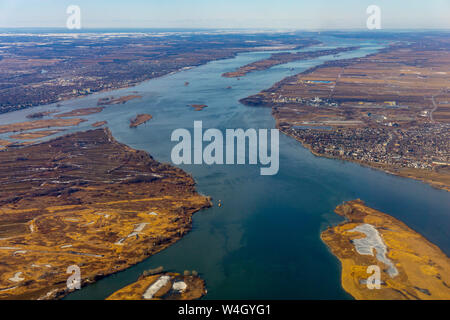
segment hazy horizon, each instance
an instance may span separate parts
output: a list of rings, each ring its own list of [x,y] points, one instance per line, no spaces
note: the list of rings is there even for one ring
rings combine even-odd
[[[82,28],[91,29],[128,28],[135,29],[150,28],[228,29],[272,29],[311,30],[356,30],[365,28],[368,15],[365,10],[373,3],[381,8],[382,30],[450,29],[450,2],[445,0],[434,0],[427,2],[416,0],[398,0],[394,2],[366,0],[343,0],[338,2],[331,0],[317,0],[313,2],[286,0],[273,1],[265,0],[249,0],[245,1],[231,0],[226,1],[218,0],[213,1],[201,0],[184,1],[180,0],[168,0],[163,2],[154,0],[130,0],[125,2],[117,0],[99,0],[95,1],[79,0],[0,0],[0,28],[64,28],[68,15],[65,11],[69,5],[77,5],[81,8]]]

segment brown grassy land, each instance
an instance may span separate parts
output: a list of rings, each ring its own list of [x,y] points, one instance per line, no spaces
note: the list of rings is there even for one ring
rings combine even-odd
[[[87,284],[101,277],[124,269],[135,264],[174,243],[190,230],[193,213],[210,205],[210,199],[196,193],[193,179],[181,170],[155,161],[145,152],[132,149],[115,141],[108,129],[99,129],[61,137],[45,143],[0,152],[0,181],[2,190],[0,197],[0,299],[20,299],[53,298],[66,294],[67,266],[78,265],[81,269],[82,283]]]
[[[99,127],[100,127],[108,123],[106,122],[108,121],[99,121],[94,123],[93,122],[92,127],[96,128]]]
[[[39,130],[41,131],[37,131],[22,133],[12,135],[9,137],[13,139],[24,140],[30,140],[37,139],[53,135],[62,131],[64,130]]]
[[[78,116],[83,116],[98,113],[100,112],[105,108],[101,107],[94,107],[90,108],[85,108],[77,109],[64,113],[58,114],[53,117],[57,118],[69,117]]]
[[[344,289],[357,299],[364,300],[394,299],[450,299],[450,260],[438,247],[400,221],[386,214],[365,206],[361,200],[353,200],[345,203],[337,207],[335,212],[348,220],[326,230],[321,235],[322,239],[341,262],[342,266],[342,285]],[[399,273],[396,277],[392,277],[386,272],[387,266],[370,255],[361,255],[356,250],[352,240],[358,238],[364,238],[365,234],[355,231],[348,231],[362,224],[369,224],[376,228],[388,250],[387,256],[394,264]],[[378,265],[381,270],[381,278],[382,284],[380,289],[368,289],[366,284],[361,282],[370,276],[367,272],[367,267],[371,265]]]
[[[12,144],[12,142],[7,140],[0,139],[0,146],[7,146],[11,144]]]
[[[49,119],[29,121],[17,123],[6,125],[0,125],[0,133],[13,132],[45,128],[56,127],[63,127],[74,126],[86,121],[85,119],[75,118],[69,119]]]

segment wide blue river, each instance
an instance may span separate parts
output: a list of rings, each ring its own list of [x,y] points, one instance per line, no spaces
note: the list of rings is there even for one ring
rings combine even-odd
[[[342,289],[340,283],[340,264],[319,238],[322,230],[342,220],[332,210],[343,201],[360,198],[370,206],[395,216],[436,244],[448,255],[450,251],[450,197],[448,192],[435,189],[424,183],[387,174],[351,163],[314,156],[293,139],[280,134],[280,170],[276,176],[260,176],[258,165],[186,165],[180,166],[195,178],[199,192],[213,197],[215,204],[220,199],[222,204],[195,214],[192,231],[180,241],[160,253],[125,271],[105,278],[70,295],[66,299],[103,299],[116,290],[136,280],[143,271],[161,265],[171,271],[197,270],[206,281],[208,290],[207,299],[352,299]],[[361,49],[347,53],[277,66],[265,71],[251,73],[239,80],[223,78],[221,74],[253,61],[269,56],[269,52],[244,53],[234,58],[212,62],[202,66],[145,82],[135,87],[64,102],[60,111],[95,106],[98,98],[111,95],[118,96],[137,92],[144,98],[131,101],[126,104],[107,107],[103,112],[85,117],[90,120],[71,130],[87,130],[94,121],[106,120],[115,138],[131,147],[148,151],[156,160],[170,162],[171,149],[176,144],[170,141],[171,132],[179,127],[192,130],[194,120],[202,120],[204,128],[232,129],[237,128],[275,128],[270,108],[244,107],[238,100],[270,87],[277,81],[328,60],[364,56],[382,48],[377,43],[321,38],[325,46],[305,49],[310,50],[340,46],[361,45]],[[51,105],[0,116],[0,123],[23,120],[26,114],[55,107]],[[139,113],[149,113],[153,115],[152,121],[135,129],[129,129],[129,119]],[[193,111],[189,104],[208,104],[202,112]]]

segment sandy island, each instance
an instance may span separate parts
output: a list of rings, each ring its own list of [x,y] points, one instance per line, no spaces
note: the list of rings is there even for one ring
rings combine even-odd
[[[118,98],[114,98],[113,96],[104,98],[100,98],[97,103],[97,105],[109,105],[124,104],[134,99],[141,98],[142,98],[142,96],[133,94],[134,95],[129,95],[120,97]]]
[[[101,112],[104,108],[105,107],[94,107],[90,108],[83,108],[77,109],[67,112],[55,115],[54,117],[57,118],[69,117],[78,116],[83,116],[97,113]]]
[[[9,124],[7,125],[0,125],[0,133],[15,132],[29,130],[45,128],[56,127],[63,127],[74,126],[88,120],[77,118],[71,118],[69,119],[49,119],[29,121]]]
[[[52,114],[58,112],[57,110],[51,110],[49,111],[45,111],[32,113],[26,116],[26,118],[33,119],[43,118],[44,117]]]
[[[205,283],[195,272],[191,273],[186,271],[184,275],[178,273],[166,272],[150,272],[149,275],[144,274],[135,282],[115,292],[106,299],[109,300],[193,300],[198,299],[206,294]]]
[[[143,124],[152,119],[152,115],[148,114],[138,114],[136,117],[131,120],[130,121],[130,128],[135,128],[142,124]]]
[[[95,128],[100,127],[107,124],[107,121],[98,121],[94,123],[91,125],[91,126]]]
[[[365,206],[364,202],[360,200],[353,200],[338,206],[335,212],[348,220],[321,233],[321,238],[340,261],[342,266],[341,278],[343,289],[359,300],[402,299],[424,300],[433,299],[450,299],[450,260],[438,247],[400,221],[386,214]],[[371,275],[368,271],[370,265],[380,266],[381,274],[381,284],[380,289],[368,289],[367,280]]]

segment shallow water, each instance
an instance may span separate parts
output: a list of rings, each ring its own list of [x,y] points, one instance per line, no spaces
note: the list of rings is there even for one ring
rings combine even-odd
[[[284,135],[280,135],[280,172],[274,176],[259,176],[259,166],[241,165],[182,165],[183,169],[193,174],[200,192],[222,201],[223,207],[214,207],[195,214],[192,231],[180,241],[160,253],[125,271],[108,277],[69,295],[66,299],[103,299],[116,290],[136,280],[142,271],[162,265],[170,271],[197,270],[206,281],[208,290],[207,299],[347,299],[352,298],[341,289],[339,262],[320,240],[320,232],[330,225],[342,221],[332,210],[343,201],[360,198],[370,206],[395,216],[439,246],[448,255],[450,251],[450,219],[449,214],[450,198],[448,193],[413,180],[397,177],[352,163],[316,157],[294,140]],[[116,139],[134,148],[146,150],[159,161],[170,162],[171,149],[176,144],[169,140],[173,130],[179,128],[192,129],[194,120],[203,120],[203,128],[274,128],[274,122],[269,108],[244,107],[238,100],[270,87],[277,81],[335,57],[329,56],[277,66],[265,71],[251,73],[239,80],[224,78],[220,74],[270,55],[266,52],[240,54],[236,58],[211,62],[203,66],[142,83],[136,87],[114,91],[114,97],[137,91],[144,98],[131,101],[124,105],[110,106],[101,113],[83,117],[90,120],[67,132],[88,129],[92,122],[106,120]],[[61,112],[77,108],[95,106],[97,99],[113,93],[103,93],[65,102],[60,108]],[[0,116],[0,123],[23,120],[25,114],[56,108],[52,105]],[[376,43],[365,42],[360,50],[340,54],[341,59],[369,54],[380,48]],[[149,113],[154,116],[150,122],[134,129],[129,129],[129,119],[139,113]],[[360,44],[356,42],[324,38],[328,47]],[[202,112],[195,111],[188,104],[208,104]]]

